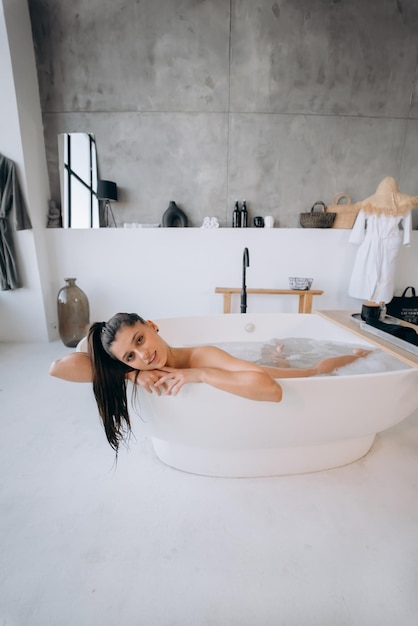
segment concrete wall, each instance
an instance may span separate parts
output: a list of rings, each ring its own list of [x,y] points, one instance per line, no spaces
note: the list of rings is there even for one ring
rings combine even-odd
[[[222,312],[222,297],[213,293],[216,286],[240,286],[242,249],[250,247],[249,287],[286,287],[288,275],[309,275],[324,295],[314,300],[314,308],[360,308],[360,302],[346,295],[356,247],[348,243],[349,231],[296,229],[297,214],[319,197],[345,189],[356,199],[370,194],[384,175],[395,175],[403,192],[416,194],[417,111],[415,86],[416,38],[411,34],[417,24],[413,2],[318,2],[279,3],[171,1],[131,3],[111,2],[30,2],[31,15],[38,14],[36,46],[44,45],[39,92],[27,0],[0,0],[0,80],[3,114],[0,120],[0,152],[16,161],[34,229],[15,234],[24,288],[0,294],[0,341],[37,341],[56,337],[56,295],[66,276],[74,276],[91,301],[91,320],[105,319],[118,310],[137,310],[146,318]],[[223,228],[211,231],[197,228],[140,230],[114,229],[87,230],[45,229],[49,195],[47,175],[47,160],[53,189],[57,131],[90,130],[97,135],[101,176],[118,181],[123,201],[114,206],[119,221],[151,221],[162,213],[171,198],[179,202],[197,225],[205,214],[217,215],[226,225],[235,196],[246,197],[255,213],[273,213],[285,227],[268,230]],[[418,230],[410,247],[401,249],[397,268],[396,293],[410,283],[418,287]],[[249,312],[297,311],[297,298],[250,297]],[[46,159],[39,93],[42,97],[43,120],[47,139]],[[335,44],[324,48],[324,28]],[[339,38],[334,16],[346,16],[339,23]],[[245,78],[240,74],[248,64],[252,68]],[[358,67],[351,64],[361,49]],[[339,109],[348,101],[352,112]],[[332,72],[329,64],[339,60]],[[225,55],[228,71],[222,69]]]
[[[371,194],[386,175],[395,176],[403,192],[417,195],[418,129],[418,3],[414,0],[345,1],[341,0],[230,0],[147,0],[140,2],[121,0],[54,0],[29,0],[36,54],[52,197],[59,199],[57,168],[57,132],[94,132],[97,141],[100,177],[118,182],[121,201],[113,206],[118,224],[125,222],[158,223],[170,200],[176,200],[189,217],[192,225],[200,226],[205,215],[217,216],[223,226],[230,225],[234,199],[247,198],[251,216],[273,214],[283,227],[298,227],[298,214],[320,199],[329,204],[336,192],[347,191],[355,202]]]

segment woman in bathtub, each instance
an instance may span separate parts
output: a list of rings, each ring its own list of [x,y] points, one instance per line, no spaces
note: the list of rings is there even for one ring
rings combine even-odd
[[[131,429],[126,392],[126,379],[130,380],[148,392],[175,396],[186,383],[205,383],[222,390],[251,400],[277,402],[282,399],[282,390],[275,378],[307,377],[329,373],[367,354],[367,350],[356,350],[352,354],[325,359],[313,367],[300,369],[286,367],[285,360],[282,367],[267,367],[239,359],[214,346],[172,347],[159,336],[157,325],[151,321],[146,321],[136,314],[118,313],[107,322],[92,323],[88,333],[88,353],[75,352],[52,363],[50,370],[52,376],[75,382],[92,382],[94,393],[107,438],[111,446],[117,451],[120,443]]]

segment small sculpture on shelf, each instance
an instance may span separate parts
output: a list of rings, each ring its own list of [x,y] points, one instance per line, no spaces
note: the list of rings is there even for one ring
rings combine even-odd
[[[61,212],[57,205],[55,201],[51,199],[48,203],[49,208],[47,218],[47,228],[58,228],[62,227],[62,223]]]

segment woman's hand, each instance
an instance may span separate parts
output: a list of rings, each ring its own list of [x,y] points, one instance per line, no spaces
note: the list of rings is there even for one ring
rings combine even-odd
[[[165,367],[163,370],[158,370],[161,374],[159,379],[155,385],[158,390],[162,385],[166,391],[166,395],[176,396],[185,384],[195,382],[202,382],[201,372],[199,368],[176,369],[176,368]]]
[[[126,375],[126,379],[127,378],[144,389],[149,393],[155,392],[160,396],[164,390],[166,392],[166,386],[164,382],[158,384],[161,378],[166,373],[161,370],[157,370],[141,371],[134,370]]]

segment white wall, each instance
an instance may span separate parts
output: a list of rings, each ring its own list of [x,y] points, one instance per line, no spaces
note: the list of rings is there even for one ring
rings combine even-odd
[[[64,277],[77,277],[77,283],[89,297],[92,321],[105,320],[118,311],[134,311],[147,318],[213,314],[222,313],[222,296],[214,293],[216,286],[240,287],[242,278],[242,256],[245,245],[250,249],[250,266],[247,271],[247,287],[272,288],[288,288],[288,276],[307,276],[315,278],[312,288],[324,290],[324,294],[314,298],[313,309],[348,309],[359,310],[361,302],[348,296],[347,289],[357,247],[347,242],[350,230],[252,229],[106,229],[87,231],[53,229],[47,230],[48,250],[52,272],[53,291],[57,292],[64,283]],[[418,285],[418,231],[412,232],[412,247],[401,248],[397,270],[399,289],[409,284]],[[248,295],[248,312],[297,312],[298,297]],[[233,312],[239,312],[239,295],[233,299]]]

